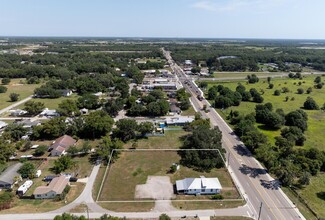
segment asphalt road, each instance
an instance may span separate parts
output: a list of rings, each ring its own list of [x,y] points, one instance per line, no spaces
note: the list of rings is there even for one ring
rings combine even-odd
[[[164,51],[165,56],[171,65],[172,69],[178,76],[183,85],[192,95],[191,101],[195,109],[201,112],[204,118],[209,118],[213,126],[218,126],[223,135],[223,146],[227,152],[226,156],[227,158],[228,168],[237,186],[246,200],[252,217],[256,219],[281,219],[285,220],[294,219],[305,219],[295,206],[282,191],[277,180],[273,179],[268,173],[254,157],[217,112],[212,108],[207,100],[199,101],[196,97],[199,95],[203,96],[202,92],[193,81],[189,80],[183,71],[173,60],[169,52]],[[210,111],[208,113],[202,111],[203,105],[206,105]]]

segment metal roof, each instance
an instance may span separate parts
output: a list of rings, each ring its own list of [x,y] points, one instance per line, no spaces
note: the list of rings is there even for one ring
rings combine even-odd
[[[209,178],[202,177],[198,178],[184,178],[186,179],[176,181],[176,185],[177,191],[187,190],[191,190],[210,189],[222,189],[222,187],[218,179],[219,178]]]

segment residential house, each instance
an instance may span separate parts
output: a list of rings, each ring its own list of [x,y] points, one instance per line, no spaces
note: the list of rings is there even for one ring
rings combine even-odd
[[[61,92],[62,96],[67,97],[71,96],[73,94],[72,90],[65,89],[67,90],[62,90]]]
[[[11,189],[15,183],[19,180],[21,180],[21,177],[19,173],[18,175],[18,171],[22,165],[22,163],[17,163],[7,168],[0,176],[0,189]]]
[[[170,105],[170,110],[168,110],[172,113],[180,114],[181,113],[181,109],[174,103],[173,103],[171,104]]]
[[[77,141],[70,136],[69,135],[65,135],[55,140],[51,146],[50,145],[49,150],[51,150],[51,156],[59,156],[64,155],[69,147],[75,145]]]
[[[206,178],[203,176],[199,177],[201,178],[186,178],[182,180],[177,180],[176,183],[176,189],[178,194],[196,195],[217,194],[221,192],[222,187],[218,179],[219,178]]]
[[[184,126],[189,123],[190,123],[195,120],[193,119],[195,118],[191,117],[177,116],[179,117],[175,117],[167,118],[165,122],[167,126]]]
[[[19,109],[14,109],[16,110],[9,110],[10,114],[10,116],[14,116],[15,117],[24,115],[28,113],[27,111]]]
[[[41,122],[36,120],[37,121],[32,121],[29,119],[25,119],[27,120],[17,120],[13,123],[20,125],[21,125],[25,128],[31,129],[32,127],[41,125]]]
[[[40,114],[40,116],[51,117],[57,117],[61,115],[55,110],[51,110],[47,108],[45,108]]]
[[[68,184],[69,180],[70,179],[64,176],[58,176],[60,177],[55,177],[49,184],[48,186],[40,186],[36,188],[33,194],[35,199],[52,199],[62,194],[65,188]]]

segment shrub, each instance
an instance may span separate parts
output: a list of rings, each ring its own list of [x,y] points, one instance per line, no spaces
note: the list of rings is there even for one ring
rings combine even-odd
[[[1,81],[3,85],[7,85],[11,82],[10,78],[3,78],[2,81]]]
[[[220,194],[215,194],[217,195],[213,195],[211,198],[211,199],[216,200],[222,200],[225,198]]]
[[[7,91],[7,87],[0,85],[0,93],[6,93]]]
[[[269,89],[273,89],[274,88],[274,84],[270,83],[268,87]]]
[[[301,88],[298,88],[297,91],[298,94],[303,94],[304,92],[305,91]]]
[[[323,85],[322,83],[318,83],[316,86],[317,89],[322,89]]]
[[[274,93],[275,96],[280,96],[281,93],[280,90],[275,90]]]
[[[304,103],[304,108],[308,110],[318,110],[319,108],[318,104],[316,102],[313,98],[309,97],[307,97],[306,101]]]

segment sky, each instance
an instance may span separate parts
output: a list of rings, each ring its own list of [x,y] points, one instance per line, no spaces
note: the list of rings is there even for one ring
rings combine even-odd
[[[325,0],[0,0],[0,36],[83,36],[106,37],[158,37],[187,38],[256,38],[279,39],[325,39]]]

